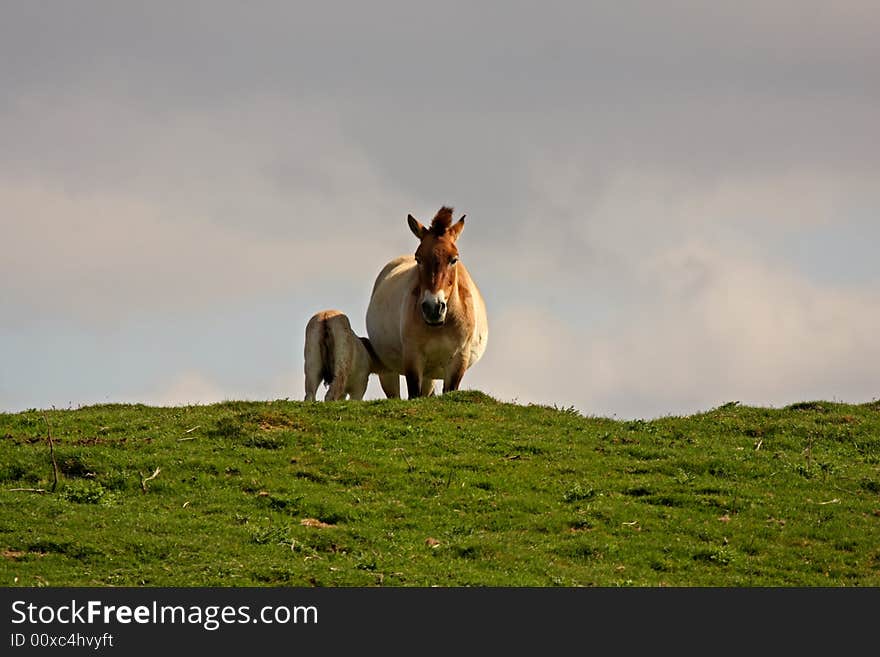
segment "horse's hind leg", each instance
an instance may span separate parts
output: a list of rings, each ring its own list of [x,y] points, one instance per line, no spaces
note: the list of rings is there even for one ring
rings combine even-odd
[[[379,378],[381,387],[387,398],[400,398],[400,376],[396,373],[379,373]]]

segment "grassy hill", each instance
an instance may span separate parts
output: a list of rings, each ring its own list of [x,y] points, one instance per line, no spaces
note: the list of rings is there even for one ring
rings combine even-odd
[[[702,414],[645,421],[621,421],[583,416],[571,410],[500,403],[479,392],[466,391],[429,399],[317,403],[274,401],[166,408],[137,405],[103,405],[75,409],[0,414],[0,586],[342,586],[482,585],[487,586],[880,586],[880,404],[799,403],[779,410],[729,404]],[[59,477],[55,478],[47,431],[51,435]]]

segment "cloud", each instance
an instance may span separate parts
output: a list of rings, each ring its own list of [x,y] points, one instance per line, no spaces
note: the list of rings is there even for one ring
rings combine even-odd
[[[505,258],[502,249],[486,250],[479,263],[489,275],[479,280],[484,291],[501,287],[517,291],[499,298],[490,295],[490,339],[485,358],[465,380],[503,398],[575,406],[587,413],[633,417],[696,412],[733,399],[757,405],[781,405],[804,399],[870,400],[880,394],[872,365],[880,356],[880,346],[870,337],[880,331],[878,278],[868,276],[843,282],[824,274],[830,263],[805,263],[787,253],[829,233],[862,231],[861,239],[880,239],[877,225],[849,223],[859,207],[876,207],[878,198],[869,176],[817,171],[808,166],[759,175],[729,175],[712,185],[694,176],[642,168],[602,176],[576,155],[534,166],[529,210],[539,221],[514,233]],[[840,254],[825,250],[824,258],[845,258],[829,268],[845,269],[853,248]]]
[[[111,86],[128,93],[215,103],[235,95],[274,92],[310,94],[334,89],[340,97],[389,97],[418,104],[445,91],[464,102],[498,106],[513,102],[530,107],[551,107],[561,98],[605,97],[614,92],[633,98],[701,89],[782,88],[799,92],[865,88],[860,82],[871,78],[878,51],[875,37],[880,19],[875,4],[864,0],[841,1],[831,6],[820,1],[714,3],[710,6],[688,0],[668,2],[578,3],[567,1],[532,4],[447,2],[441,7],[391,0],[360,7],[350,2],[342,13],[338,7],[268,2],[245,8],[234,2],[212,2],[210,12],[198,5],[156,3],[138,8],[83,2],[74,7],[21,4],[7,8],[0,31],[0,73],[13,87],[46,88],[61,86]]]
[[[590,155],[568,148],[552,158],[537,157],[531,164],[526,205],[531,222],[517,226],[512,238],[524,254],[543,253],[547,276],[558,276],[559,269],[577,269],[605,277],[607,268],[615,267],[622,276],[636,276],[644,258],[661,249],[670,249],[694,239],[706,241],[722,252],[747,252],[754,258],[786,258],[786,245],[822,232],[867,230],[870,236],[880,237],[880,227],[860,219],[880,206],[872,167],[851,170],[794,162],[756,174],[732,168],[723,176],[708,176],[675,168],[675,162],[668,167],[654,167],[647,159],[626,167],[600,169]]]
[[[589,342],[577,334],[562,318],[534,306],[512,305],[501,308],[491,316],[488,346],[484,356],[466,373],[461,385],[462,389],[479,389],[501,400],[567,406],[576,404],[582,409],[587,396],[590,372],[584,369],[586,352]]]
[[[6,302],[23,305],[47,316],[54,314],[100,320],[171,309],[201,309],[207,304],[231,302],[245,294],[270,294],[326,266],[328,260],[339,258],[338,275],[345,275],[359,245],[344,241],[329,248],[325,240],[276,240],[234,227],[219,226],[201,218],[178,222],[151,204],[107,194],[82,198],[54,190],[0,186],[0,199],[9,213],[22,219],[4,230],[16,246],[0,264],[0,289]]]
[[[368,286],[385,259],[412,247],[405,221],[406,212],[416,204],[381,178],[364,154],[346,144],[330,116],[317,111],[288,116],[289,107],[269,102],[207,114],[171,113],[159,120],[133,109],[82,99],[44,110],[42,129],[26,149],[17,137],[23,156],[5,158],[0,169],[0,203],[4,208],[2,227],[5,241],[14,246],[0,262],[0,303],[29,308],[32,313],[98,319],[185,309],[196,310],[215,303],[234,303],[243,296],[268,295],[303,284],[319,276],[327,280],[351,280],[353,285]],[[21,107],[4,130],[10,135],[29,121],[27,107]],[[374,229],[397,219],[397,232],[382,235]]]
[[[813,285],[791,271],[722,253],[697,241],[655,254],[645,265],[645,279],[655,282],[639,292],[641,301],[603,322],[574,324],[540,305],[508,307],[491,317],[490,340],[484,360],[475,365],[466,382],[501,398],[577,407],[584,413],[638,417],[697,412],[731,400],[762,406],[778,406],[806,399],[836,399],[865,402],[880,395],[874,365],[880,358],[880,346],[873,337],[880,331],[880,295],[872,289],[843,289]]]

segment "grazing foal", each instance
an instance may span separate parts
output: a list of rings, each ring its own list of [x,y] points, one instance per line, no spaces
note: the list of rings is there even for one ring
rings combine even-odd
[[[410,214],[407,225],[420,242],[414,256],[400,256],[387,263],[376,278],[366,316],[367,334],[384,369],[378,373],[386,397],[400,397],[400,375],[405,376],[409,398],[432,394],[434,379],[443,379],[443,392],[457,390],[466,370],[480,359],[485,350],[488,337],[488,324],[485,301],[464,264],[460,260],[456,242],[464,227],[464,215],[453,225],[453,208],[443,206],[427,228]]]
[[[306,326],[304,354],[305,390],[305,401],[315,401],[317,389],[322,381],[329,386],[324,401],[345,399],[347,395],[354,400],[362,400],[368,384],[369,373],[378,371],[379,367],[368,338],[359,338],[351,328],[348,316],[337,310],[324,310],[312,316]]]

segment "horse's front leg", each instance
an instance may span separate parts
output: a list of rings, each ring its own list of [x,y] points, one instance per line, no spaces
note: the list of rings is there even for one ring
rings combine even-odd
[[[445,372],[443,391],[445,393],[456,390],[458,389],[467,367],[463,359],[454,359]]]
[[[404,374],[407,386],[408,399],[413,399],[422,395],[423,366],[416,354],[408,354],[404,353]]]
[[[421,396],[422,392],[421,388],[422,382],[422,377],[420,373],[415,370],[407,369],[405,375],[408,395],[408,399],[413,399]]]

